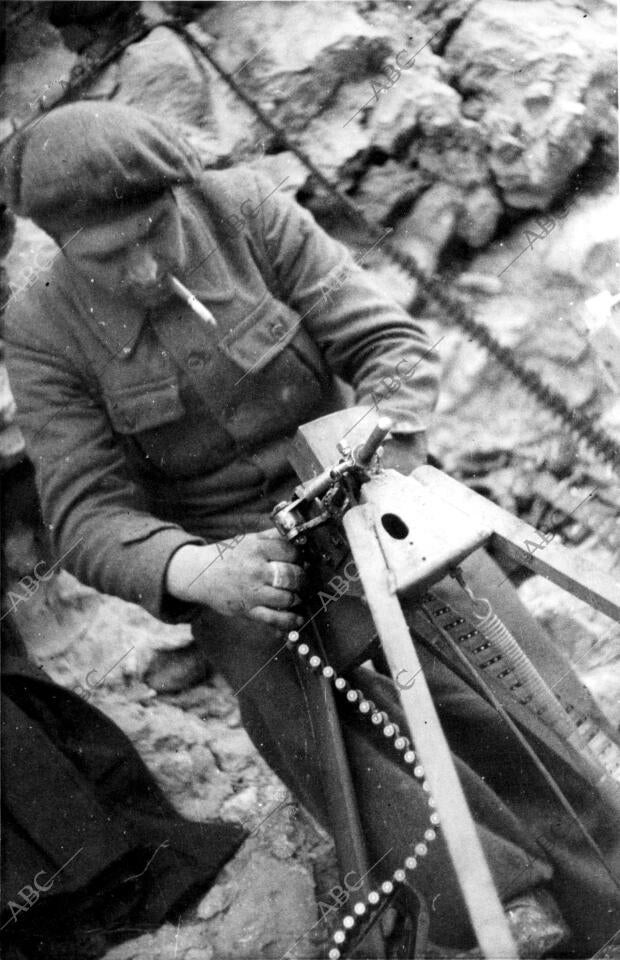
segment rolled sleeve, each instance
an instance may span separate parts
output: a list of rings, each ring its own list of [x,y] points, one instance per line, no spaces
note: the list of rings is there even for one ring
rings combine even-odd
[[[279,193],[261,206],[263,254],[278,287],[280,297],[300,314],[300,320],[320,347],[330,368],[354,388],[356,403],[374,403],[382,413],[398,421],[402,433],[426,428],[437,401],[439,358],[423,327],[376,285],[369,274],[351,256],[343,245],[329,237],[316,223],[310,213]],[[258,179],[257,195],[265,195],[268,187]]]

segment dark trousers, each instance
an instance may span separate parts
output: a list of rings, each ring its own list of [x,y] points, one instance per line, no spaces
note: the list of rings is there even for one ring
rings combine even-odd
[[[420,642],[417,649],[502,901],[540,884],[549,885],[575,934],[575,956],[588,956],[620,927],[620,904],[616,887],[555,800],[526,753],[492,707]],[[298,680],[296,656],[258,625],[205,612],[193,629],[214,667],[224,674],[238,696],[244,726],[267,763],[322,824],[328,827],[321,776],[321,745],[315,742],[311,721]],[[371,864],[382,859],[373,878],[378,882],[390,876],[428,827],[428,802],[419,782],[398,762],[393,748],[355,710],[339,708]],[[473,938],[450,858],[440,834],[412,878],[431,908],[431,940],[447,946],[466,946]],[[511,631],[541,645],[551,642],[522,605],[509,582],[496,586],[505,576],[482,550],[462,565],[476,595],[487,597]],[[620,875],[620,833],[595,794],[568,765],[550,753],[544,758]],[[393,681],[365,667],[357,667],[348,678],[406,731],[407,727]],[[330,636],[373,635],[370,616],[359,600],[345,596],[328,607]],[[442,595],[458,594],[462,604],[462,590],[452,581],[442,582]]]

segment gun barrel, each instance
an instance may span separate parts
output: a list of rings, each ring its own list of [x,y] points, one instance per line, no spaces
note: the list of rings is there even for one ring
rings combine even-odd
[[[324,495],[333,484],[336,477],[346,474],[351,469],[351,462],[343,462],[322,472],[322,473],[296,488],[296,493],[305,501],[309,502]]]

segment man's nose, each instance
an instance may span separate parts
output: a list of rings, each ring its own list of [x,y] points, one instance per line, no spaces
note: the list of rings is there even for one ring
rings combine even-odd
[[[156,282],[158,273],[158,263],[150,251],[145,249],[136,249],[130,252],[128,259],[126,275],[129,283],[140,286],[147,286],[152,285]]]

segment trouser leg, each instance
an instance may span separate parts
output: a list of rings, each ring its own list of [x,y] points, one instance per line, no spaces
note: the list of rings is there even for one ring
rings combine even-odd
[[[196,634],[205,636],[211,661],[227,678],[238,695],[245,728],[268,763],[320,822],[327,826],[321,779],[321,745],[314,742],[311,722],[298,683],[293,656],[259,626],[207,614]],[[378,861],[377,879],[388,877],[429,827],[427,795],[417,780],[394,759],[393,748],[359,715],[343,706],[341,717],[371,863]],[[465,762],[456,757],[457,769],[479,830],[481,841],[503,899],[551,878],[551,869],[542,850],[497,795],[480,778]],[[472,938],[467,915],[440,831],[438,840],[431,845],[428,857],[423,859],[415,883],[433,907],[431,911],[431,937],[439,943],[460,945]],[[355,670],[355,680],[375,702],[382,703],[401,728],[406,728],[392,681],[364,669]],[[464,684],[425,650],[420,650],[432,692]],[[463,690],[460,695],[466,711],[474,706]]]

